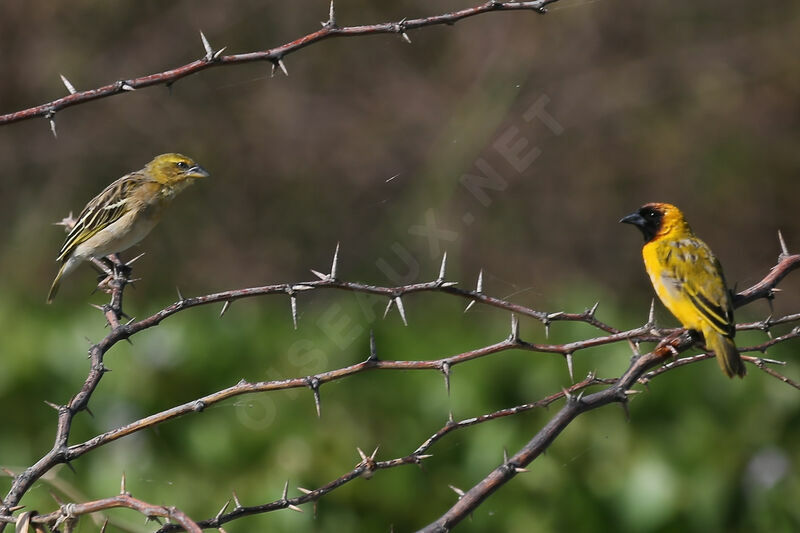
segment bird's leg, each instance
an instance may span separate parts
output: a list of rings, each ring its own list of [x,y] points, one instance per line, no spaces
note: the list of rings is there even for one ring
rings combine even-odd
[[[105,266],[110,266],[110,271],[98,286],[102,290],[111,296],[111,300],[107,307],[109,313],[113,313],[113,317],[109,319],[109,324],[115,327],[119,325],[119,321],[122,317],[127,316],[122,309],[124,287],[130,282],[129,276],[132,270],[119,256],[119,254],[115,253],[102,258]]]
[[[112,293],[114,281],[128,283],[128,277],[132,269],[115,253],[100,259],[93,259],[91,263],[99,273],[97,288],[108,294]]]
[[[99,289],[106,293],[110,292],[107,285],[109,284],[114,275],[114,268],[112,263],[105,257],[103,258],[92,258],[89,262],[98,274],[97,279],[98,284],[97,285],[93,292]]]
[[[700,334],[697,331],[691,330],[678,329],[667,334],[656,346],[656,349],[661,348],[666,348],[671,357],[675,358],[678,354],[675,345],[682,337],[687,336],[693,343],[698,342],[701,338]]]
[[[677,339],[685,333],[685,330],[681,329],[677,329],[670,332],[665,336],[662,339],[656,347],[662,347],[668,344],[673,344],[676,339]]]
[[[120,257],[118,253],[114,253],[103,258],[103,263],[109,269],[105,271],[106,275],[100,282],[98,287],[105,292],[111,294],[115,288],[122,288],[128,283],[130,274],[132,269]]]
[[[110,261],[105,258],[97,259],[99,258],[92,258],[89,262],[96,271],[100,277],[99,279],[103,279],[105,277],[113,275],[113,266]]]
[[[121,259],[118,253],[108,255],[108,259],[111,263],[113,267],[114,271],[116,277],[124,277],[126,280],[132,270],[130,266]]]
[[[698,342],[703,339],[702,334],[698,331],[691,329],[686,332],[688,336],[691,340],[694,343]]]
[[[99,290],[98,289],[107,294],[110,294],[112,291],[111,287],[111,283],[113,279],[113,275],[99,275],[97,278],[98,282],[95,290]]]

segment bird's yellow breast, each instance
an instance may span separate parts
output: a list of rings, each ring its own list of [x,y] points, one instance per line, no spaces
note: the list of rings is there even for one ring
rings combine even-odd
[[[645,267],[654,288],[659,298],[667,308],[681,323],[686,328],[700,330],[701,326],[695,306],[691,302],[683,289],[685,281],[676,276],[674,267],[668,264],[674,253],[670,253],[671,244],[663,240],[650,242],[644,246],[642,250]]]

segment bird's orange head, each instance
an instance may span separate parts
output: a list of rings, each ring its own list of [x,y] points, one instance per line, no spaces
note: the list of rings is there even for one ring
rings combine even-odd
[[[691,235],[692,231],[685,219],[683,214],[676,206],[666,203],[649,203],[644,205],[635,212],[622,218],[620,222],[635,225],[642,233],[646,243],[668,234],[678,238]]]
[[[189,157],[175,153],[167,153],[155,157],[151,162],[147,164],[144,170],[148,175],[163,185],[173,185],[189,179],[204,178],[209,176],[208,172]]]

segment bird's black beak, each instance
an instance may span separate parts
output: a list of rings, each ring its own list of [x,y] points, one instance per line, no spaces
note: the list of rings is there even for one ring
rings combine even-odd
[[[620,219],[618,223],[624,223],[631,224],[637,226],[641,228],[645,227],[647,221],[637,212],[628,215]]]
[[[186,171],[186,177],[191,178],[206,178],[210,176],[209,172],[199,165],[195,165],[191,167]]]
[[[645,243],[650,242],[656,235],[658,233],[661,222],[660,218],[649,220],[642,215],[640,210],[624,217],[618,222],[630,224],[635,226],[642,232]]]

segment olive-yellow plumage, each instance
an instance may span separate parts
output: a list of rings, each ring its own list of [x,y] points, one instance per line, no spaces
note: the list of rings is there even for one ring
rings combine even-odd
[[[735,326],[730,295],[720,263],[706,244],[694,235],[682,212],[675,206],[665,203],[650,203],[643,206],[636,212],[623,218],[620,222],[636,225],[643,233],[645,241],[642,251],[645,267],[658,297],[685,328],[701,333],[708,348],[714,351],[721,369],[729,377],[736,375],[743,377],[746,371],[734,342]]]
[[[175,153],[168,153],[157,156],[142,169],[128,174],[113,182],[85,206],[68,235],[56,259],[62,264],[51,286],[47,301],[51,303],[58,290],[62,278],[71,272],[83,261],[102,257],[123,251],[140,242],[157,224],[163,211],[172,201],[177,194],[198,178],[209,177],[208,172],[188,157]]]

